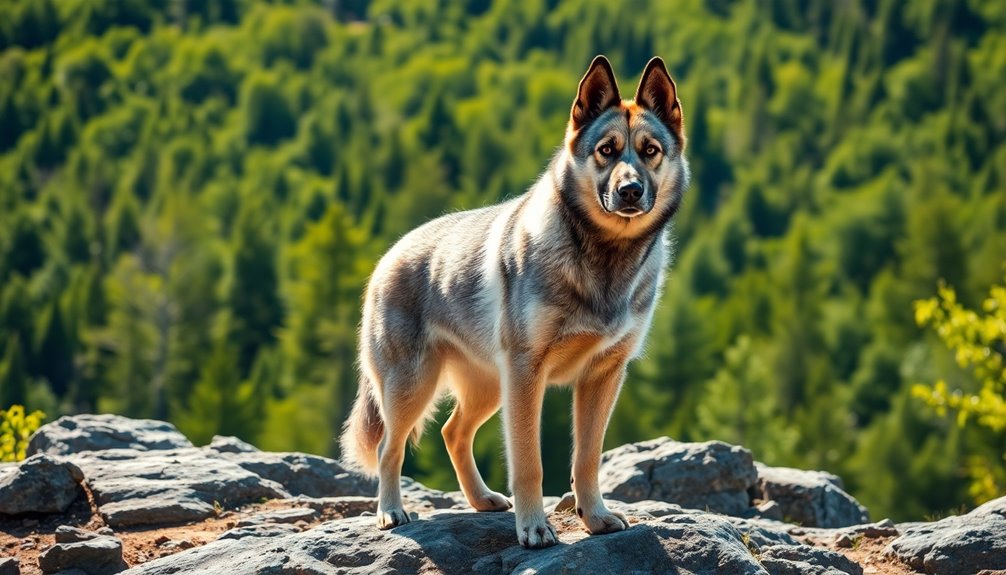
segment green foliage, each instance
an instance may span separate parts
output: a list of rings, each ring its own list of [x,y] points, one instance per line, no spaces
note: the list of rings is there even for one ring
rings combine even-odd
[[[1003,360],[1006,353],[1006,284],[993,286],[983,303],[981,315],[959,303],[956,291],[946,285],[941,285],[937,297],[917,301],[915,305],[916,320],[920,326],[930,326],[953,354],[958,367],[972,372],[977,383],[977,390],[961,389],[940,378],[934,385],[915,384],[912,389],[913,395],[922,399],[941,416],[947,416],[950,411],[956,412],[956,422],[961,428],[970,424],[989,429],[1001,437],[1006,429],[1006,365]],[[972,479],[971,494],[978,503],[998,497],[1002,490],[1005,476],[999,462],[989,461],[979,455],[968,458],[967,469]],[[999,453],[999,459],[1006,459],[1006,453]]]
[[[39,410],[26,415],[24,405],[13,405],[6,409],[0,409],[0,462],[16,462],[25,458],[29,439],[33,432],[39,428],[45,418],[45,414]]]
[[[609,55],[629,97],[648,57],[663,55],[677,82],[686,120],[693,183],[674,225],[676,254],[643,357],[632,365],[605,439],[607,447],[664,434],[683,440],[723,439],[746,443],[762,461],[836,471],[877,516],[913,520],[974,501],[961,477],[982,474],[985,492],[1006,484],[1005,437],[989,424],[1002,421],[979,367],[960,367],[941,341],[919,330],[911,302],[932,297],[940,279],[953,286],[962,309],[973,308],[1001,277],[1006,241],[1006,12],[995,2],[860,0],[836,3],[631,2],[464,2],[177,0],[0,0],[0,405],[19,404],[53,414],[98,410],[173,420],[200,442],[217,433],[233,433],[266,448],[337,455],[334,439],[356,393],[356,336],[362,290],[377,259],[401,234],[445,212],[485,205],[524,192],[561,143],[577,79],[595,53]],[[569,390],[548,394],[544,430],[548,494],[567,490]],[[439,433],[429,432],[405,471],[446,490],[456,488]],[[476,439],[475,456],[493,489],[506,489],[497,418]],[[929,410],[913,409],[912,382],[943,379],[946,389],[926,396],[970,422],[960,429]]]

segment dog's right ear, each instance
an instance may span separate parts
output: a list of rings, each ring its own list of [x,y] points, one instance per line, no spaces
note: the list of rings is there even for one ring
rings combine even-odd
[[[577,97],[573,104],[571,112],[571,123],[574,130],[579,130],[594,120],[610,107],[619,105],[621,101],[614,74],[610,64],[606,57],[598,54],[594,59],[579,85]]]

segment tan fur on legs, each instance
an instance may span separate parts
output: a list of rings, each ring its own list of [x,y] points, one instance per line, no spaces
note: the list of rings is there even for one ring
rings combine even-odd
[[[452,387],[456,400],[455,408],[442,430],[443,437],[462,490],[470,505],[478,511],[505,511],[513,507],[508,499],[503,495],[489,489],[478,471],[472,450],[474,436],[477,430],[500,408],[500,397],[498,384],[487,385],[484,379],[489,375],[480,373],[475,368],[469,368],[453,377],[455,381]]]
[[[385,423],[385,432],[379,455],[379,488],[377,522],[380,529],[389,529],[410,521],[402,506],[400,484],[402,467],[407,441],[417,425],[421,423],[427,408],[435,396],[437,385],[437,369],[428,359],[415,369],[414,373],[398,372],[383,381],[383,393],[382,418]]]
[[[519,541],[526,548],[540,548],[554,545],[559,541],[554,527],[547,521],[542,504],[542,483],[543,475],[540,444],[540,424],[546,380],[541,373],[540,363],[531,359],[530,353],[511,359],[503,384],[506,395],[504,399],[504,424],[511,489],[514,496],[514,509],[516,516],[516,528]]]
[[[605,429],[624,377],[627,359],[626,346],[622,346],[590,365],[583,379],[574,386],[573,412],[575,445],[574,449],[572,486],[575,496],[577,514],[591,534],[608,533],[627,529],[629,525],[624,515],[607,509],[602,499],[598,485],[598,473]]]

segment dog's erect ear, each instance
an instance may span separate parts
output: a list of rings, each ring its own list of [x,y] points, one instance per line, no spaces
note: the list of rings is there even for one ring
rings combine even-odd
[[[610,107],[619,105],[621,101],[614,74],[607,58],[602,55],[597,55],[594,59],[579,85],[577,97],[572,107],[571,114],[572,125],[575,130],[579,130],[594,120]]]
[[[637,104],[653,113],[677,136],[681,139],[683,118],[680,102],[677,97],[675,83],[668,73],[662,58],[654,57],[649,62],[644,71],[634,99]]]

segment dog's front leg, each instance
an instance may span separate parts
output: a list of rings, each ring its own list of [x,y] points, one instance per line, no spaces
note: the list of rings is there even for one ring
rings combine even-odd
[[[622,513],[610,511],[604,504],[598,485],[598,472],[605,431],[616,398],[625,376],[626,356],[613,354],[595,361],[588,369],[587,374],[574,386],[574,447],[572,487],[575,495],[576,513],[591,534],[609,533],[624,530],[630,526]]]
[[[510,485],[513,494],[517,536],[521,545],[530,548],[541,548],[555,545],[558,541],[555,530],[545,516],[542,499],[542,482],[543,476],[540,445],[540,424],[543,398],[546,385],[542,375],[529,355],[518,355],[510,358],[501,382],[504,395],[504,424]]]

